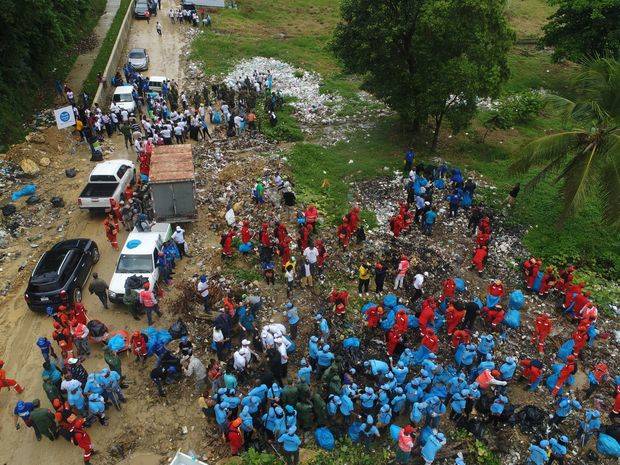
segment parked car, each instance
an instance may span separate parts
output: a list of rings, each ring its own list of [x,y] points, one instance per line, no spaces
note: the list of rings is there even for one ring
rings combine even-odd
[[[133,185],[135,178],[135,170],[134,163],[129,160],[118,159],[120,160],[109,160],[97,164],[90,174],[88,183],[81,193],[78,199],[78,206],[82,209],[87,209],[91,211],[104,211],[111,207],[111,199],[115,200],[117,204],[124,198],[124,193],[128,185]]]
[[[112,276],[109,283],[109,299],[115,303],[122,303],[124,298],[127,279],[134,276],[149,282],[152,290],[154,290],[159,279],[159,271],[155,265],[158,254],[162,250],[163,244],[172,236],[172,226],[168,223],[155,223],[149,232],[140,232],[135,228],[128,236],[120,254],[115,271]]]
[[[69,304],[82,301],[82,289],[88,278],[94,264],[99,261],[100,254],[96,243],[89,239],[80,238],[62,241],[56,244],[49,250],[42,255],[33,270],[24,296],[26,303],[31,310],[44,313],[49,306],[55,309],[61,304],[60,292],[64,290],[67,294]]]
[[[163,89],[164,82],[168,82],[166,77],[164,76],[150,76],[149,79],[149,91],[154,92],[161,94]]]
[[[149,66],[149,57],[145,48],[133,48],[128,54],[128,62],[135,70],[140,71],[147,70]]]
[[[146,18],[146,12],[150,10],[148,2],[145,0],[139,0],[135,2],[134,11],[134,17],[137,19],[142,19]]]
[[[136,108],[136,104],[133,97],[133,92],[134,88],[130,85],[123,85],[115,88],[114,93],[112,98],[113,104],[122,109],[127,110],[130,114],[135,112]]]

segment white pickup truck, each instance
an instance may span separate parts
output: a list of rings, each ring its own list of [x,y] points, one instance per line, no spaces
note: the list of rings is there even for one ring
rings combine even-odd
[[[134,276],[150,283],[151,289],[154,289],[159,279],[159,271],[156,266],[156,259],[164,244],[172,236],[172,229],[170,223],[155,223],[149,232],[140,232],[136,228],[129,234],[120,254],[115,271],[109,283],[109,299],[115,303],[122,303],[126,288],[127,279]]]
[[[79,208],[94,211],[100,211],[110,208],[110,199],[114,199],[118,203],[124,196],[124,191],[128,185],[133,184],[135,177],[135,170],[134,163],[128,160],[118,159],[120,160],[110,160],[97,164],[90,174],[88,183],[81,193],[78,199]]]

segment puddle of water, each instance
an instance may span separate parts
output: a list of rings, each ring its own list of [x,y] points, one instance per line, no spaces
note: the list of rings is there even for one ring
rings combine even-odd
[[[146,452],[138,452],[133,454],[129,457],[119,463],[118,465],[160,465],[161,456],[152,453]]]

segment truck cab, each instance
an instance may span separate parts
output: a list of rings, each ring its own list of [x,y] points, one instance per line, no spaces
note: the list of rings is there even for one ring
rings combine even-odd
[[[134,275],[150,283],[151,289],[155,289],[157,283],[159,279],[159,271],[156,267],[157,254],[162,251],[163,245],[172,235],[172,229],[170,223],[155,223],[149,232],[140,232],[136,228],[129,234],[120,254],[116,267],[109,284],[109,299],[115,303],[122,303],[126,290],[126,280]]]

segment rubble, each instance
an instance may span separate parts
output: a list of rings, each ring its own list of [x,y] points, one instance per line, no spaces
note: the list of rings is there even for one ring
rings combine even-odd
[[[38,166],[35,162],[28,158],[24,158],[20,163],[20,167],[25,174],[31,176],[35,176],[40,172],[40,168]]]

